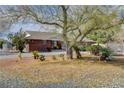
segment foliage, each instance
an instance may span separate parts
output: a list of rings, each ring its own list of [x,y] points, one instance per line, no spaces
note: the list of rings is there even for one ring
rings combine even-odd
[[[82,51],[86,51],[86,47],[79,47],[79,50]]]
[[[99,55],[100,51],[102,48],[100,45],[93,45],[89,46],[85,49],[92,52],[91,53],[95,55]]]
[[[38,51],[33,51],[32,54],[34,58],[34,59],[38,59],[39,57]]]
[[[39,57],[40,61],[44,61],[45,60],[45,56],[44,55],[40,55]]]
[[[26,42],[25,33],[22,33],[20,29],[20,32],[18,32],[14,34],[9,34],[8,37],[11,41],[13,46],[15,46],[17,50],[20,50],[18,51],[23,52],[23,50],[25,47]]]
[[[36,59],[40,59],[40,61],[44,61],[45,60],[45,56],[43,55],[39,55],[38,51],[33,51],[32,54],[35,60]]]
[[[114,29],[104,30],[100,30],[94,31],[87,35],[87,39],[88,38],[97,42],[98,43],[104,43],[102,44],[109,42],[110,41],[114,41],[116,37],[114,36],[117,34],[117,30],[119,33],[120,27],[121,29],[120,25],[118,26],[112,28]]]
[[[86,48],[88,49],[86,50],[91,51],[92,54],[100,56],[100,59],[103,60],[111,60],[111,57],[112,51],[110,51],[110,49],[102,47],[103,46],[97,45],[93,45]]]
[[[0,49],[4,48],[3,47],[4,41],[2,40],[0,40]]]
[[[110,49],[106,48],[102,48],[100,51],[100,56],[101,54],[100,59],[103,60],[111,60],[111,55],[112,51],[111,53]]]

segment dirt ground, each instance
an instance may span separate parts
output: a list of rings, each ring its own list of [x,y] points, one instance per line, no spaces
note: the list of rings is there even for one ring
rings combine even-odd
[[[23,57],[21,61],[18,57],[16,58],[12,58],[4,59],[0,59],[0,68],[3,68],[11,66],[15,66],[21,64],[29,64],[35,62],[40,62],[41,64],[41,61],[40,60],[36,60],[32,58],[34,57]],[[52,56],[47,56],[46,60],[42,62],[42,63],[46,62],[45,63],[58,61],[59,60],[62,60],[60,58],[56,56],[58,59],[58,60],[57,59],[55,60],[54,61]]]
[[[0,60],[0,68],[4,68],[10,66],[14,66],[20,64],[26,64],[33,61],[33,59],[31,58],[24,58],[24,59],[20,61],[16,58],[14,59],[6,59]]]
[[[41,88],[45,87],[47,88],[51,87],[55,88],[62,87],[68,88],[67,87],[71,88],[73,87],[77,88],[84,87],[82,88],[89,87],[87,88],[96,87],[94,88],[101,87],[124,87],[124,57],[114,57],[113,61],[107,62],[102,62],[95,59],[97,58],[87,57],[82,58],[84,59],[78,60],[74,59],[74,60],[67,62],[69,61],[65,61],[57,56],[56,59],[53,59],[53,57],[49,56],[46,59],[46,61],[41,62],[38,60],[34,60],[34,59],[30,57],[24,58],[21,61],[17,59],[19,58],[12,59],[8,59],[0,60],[0,87],[6,88],[7,87],[12,88],[10,87],[19,88],[17,87],[21,88],[26,87],[26,88],[30,87]]]

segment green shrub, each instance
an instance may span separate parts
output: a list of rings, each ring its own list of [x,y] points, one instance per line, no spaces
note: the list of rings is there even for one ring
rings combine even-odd
[[[32,54],[34,58],[34,59],[38,59],[39,57],[38,51],[33,51]]]
[[[95,55],[99,55],[100,51],[102,48],[102,47],[97,45],[94,45],[86,47],[86,50],[91,51],[91,53]]]
[[[102,48],[100,51],[100,59],[103,60],[111,60],[111,56],[112,52],[111,53],[110,49],[106,48]]]
[[[86,47],[80,47],[79,50],[82,51],[86,51]]]
[[[45,56],[44,55],[40,55],[39,57],[40,61],[44,61],[45,60]]]

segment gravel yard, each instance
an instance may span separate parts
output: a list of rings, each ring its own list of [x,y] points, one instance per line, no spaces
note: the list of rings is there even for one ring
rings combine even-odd
[[[51,61],[51,62],[48,60],[44,62],[40,62],[31,58],[23,58],[23,60],[19,62],[15,59],[11,59],[11,60],[8,59],[0,60],[0,86],[1,88],[12,87],[16,88],[19,87],[23,88],[24,87],[30,87],[41,88],[45,87],[48,88],[52,87],[59,88],[63,87],[68,88],[66,87],[73,88],[71,87],[80,88],[90,88],[94,87],[97,88],[102,87],[107,88],[105,87],[111,88],[115,87],[119,88],[120,87],[124,87],[124,59],[122,58],[117,59],[107,63],[105,62],[95,62],[84,60],[73,60],[73,62],[64,62],[60,60]]]

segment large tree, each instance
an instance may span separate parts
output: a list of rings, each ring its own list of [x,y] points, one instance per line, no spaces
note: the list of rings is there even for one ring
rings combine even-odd
[[[92,39],[98,42],[98,43],[100,42],[105,43],[113,39],[114,34],[118,33],[124,21],[123,18],[117,18],[117,11],[118,7],[114,8],[109,6],[86,6],[82,8],[85,9],[85,13],[83,13],[83,15],[77,18],[80,20],[80,25],[76,27],[78,27],[79,28],[75,30],[71,30],[71,36],[73,36],[73,39],[70,46],[72,46],[75,50],[77,54],[77,58],[81,58],[79,57],[81,56],[79,52],[78,45],[79,43],[77,42],[81,42],[84,38],[88,36],[89,37],[90,35],[90,39]],[[76,23],[79,21],[74,22]],[[82,11],[78,12],[79,13]],[[92,33],[92,37],[91,35]]]

